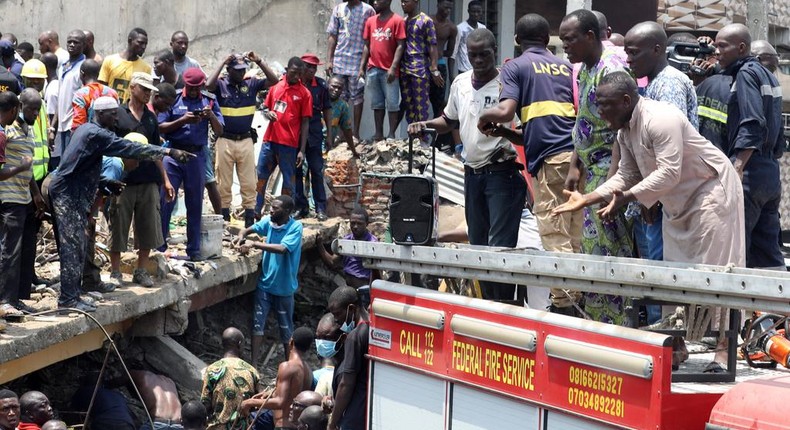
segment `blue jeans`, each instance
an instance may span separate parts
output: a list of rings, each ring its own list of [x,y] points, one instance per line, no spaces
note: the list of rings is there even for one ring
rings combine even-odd
[[[214,169],[214,159],[213,152],[208,144],[204,147],[205,161],[205,184],[216,182],[215,174]]]
[[[205,180],[205,151],[197,151],[194,158],[184,164],[179,163],[168,156],[164,157],[163,162],[169,179],[174,189],[178,190],[183,183],[185,193],[184,197],[187,215],[187,254],[195,259],[200,258],[200,236]],[[161,210],[163,235],[165,239],[169,237],[169,228],[171,216],[176,203],[175,199],[171,202],[166,202],[166,196],[163,191],[161,198]],[[168,247],[166,242],[159,250],[163,251]]]
[[[389,112],[396,112],[400,110],[400,87],[398,77],[390,83],[387,82],[387,70],[375,67],[371,67],[367,72],[367,81],[366,90],[371,96],[371,108],[375,110],[381,110],[385,109]]]
[[[659,210],[652,224],[645,224],[640,215],[634,218],[634,233],[640,256],[644,259],[655,260],[659,261],[663,260],[663,242],[662,229],[663,211]],[[646,305],[647,317],[648,324],[653,324],[661,319],[662,311],[660,305]]]
[[[294,296],[277,296],[266,292],[258,288],[255,293],[253,324],[252,334],[255,336],[263,336],[265,331],[265,324],[270,310],[274,308],[279,327],[280,337],[282,344],[287,344],[291,339],[294,329],[293,319],[294,303]]]
[[[468,171],[465,175],[465,214],[468,227],[469,242],[473,245],[516,247],[522,211],[525,204],[527,185],[522,173],[514,169],[508,171],[474,174]],[[513,298],[515,285],[497,283],[493,282],[480,282],[484,298],[496,300],[509,300]]]
[[[307,163],[308,173],[311,183],[311,191],[315,206],[316,212],[326,213],[326,204],[327,200],[323,173],[324,165],[323,152],[320,145],[316,145],[312,146],[308,143],[305,156],[305,162]],[[304,185],[304,165],[295,169],[295,205],[298,210],[307,210],[309,207],[309,202],[305,194]]]
[[[296,159],[298,148],[287,146],[272,142],[264,142],[259,153],[257,168],[257,175],[259,182],[263,181],[263,189],[265,190],[265,183],[269,178],[275,167],[279,167],[283,180],[282,194],[290,195],[291,196],[295,195],[295,181]],[[256,213],[260,213],[260,211],[263,206],[263,196],[259,194],[257,198],[256,207]]]

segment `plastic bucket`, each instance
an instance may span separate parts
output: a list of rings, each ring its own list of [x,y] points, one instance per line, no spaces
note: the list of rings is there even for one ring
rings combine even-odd
[[[224,223],[222,215],[202,215],[200,237],[200,254],[203,259],[221,257],[222,255],[222,242]]]

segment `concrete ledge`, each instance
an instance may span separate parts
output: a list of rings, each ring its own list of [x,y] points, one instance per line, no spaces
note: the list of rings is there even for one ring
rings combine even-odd
[[[149,289],[136,286],[126,286],[112,293],[106,294],[93,315],[105,328],[112,328],[111,333],[123,333],[131,327],[133,321],[145,315],[173,305],[184,297],[207,295],[212,299],[203,300],[202,306],[192,306],[191,311],[252,291],[256,287],[256,282],[229,282],[255,273],[260,269],[261,253],[255,252],[243,257],[225,248],[226,256],[219,259],[198,263],[201,273],[199,278],[189,276],[185,280],[171,273],[154,288]],[[0,336],[0,384],[52,364],[102,347],[105,338],[96,325],[86,317],[76,314],[68,316],[46,317],[9,325],[7,331]],[[312,248],[319,233],[327,237],[335,237],[341,219],[331,219],[321,224],[306,222],[303,239],[303,251]],[[210,290],[218,288],[219,296]]]

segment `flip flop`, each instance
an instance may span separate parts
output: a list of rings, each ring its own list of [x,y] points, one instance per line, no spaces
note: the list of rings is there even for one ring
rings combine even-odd
[[[5,304],[0,305],[0,318],[5,318],[9,317],[13,318],[15,317],[19,318],[24,316],[24,313],[12,305],[8,303],[3,303]]]
[[[715,374],[724,373],[726,372],[726,369],[720,364],[716,362],[710,362],[703,371],[703,373],[711,373]]]

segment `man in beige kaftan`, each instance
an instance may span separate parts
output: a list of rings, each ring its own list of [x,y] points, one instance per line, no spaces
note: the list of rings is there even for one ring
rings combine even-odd
[[[598,211],[601,216],[606,217],[620,207],[636,199],[648,208],[659,201],[663,204],[663,225],[664,261],[745,267],[745,245],[743,192],[740,180],[731,163],[721,151],[700,135],[680,110],[669,104],[639,97],[635,81],[626,72],[614,72],[601,79],[596,94],[599,113],[613,130],[618,130],[617,139],[622,153],[617,173],[591,193],[565,192],[570,200],[553,210],[556,214],[607,201],[608,205]],[[719,351],[709,367],[710,371],[721,371],[721,363],[726,363],[726,351]]]
[[[618,133],[617,138],[622,152],[618,172],[593,192],[586,195],[569,192],[569,201],[554,211],[559,213],[606,201],[611,202],[599,212],[604,216],[628,202],[636,200],[648,207],[660,200],[663,205],[664,219],[663,223],[664,255],[666,261],[720,265],[732,264],[742,268],[745,264],[744,223],[742,190],[739,179],[730,162],[722,152],[701,136],[678,109],[668,104],[638,97],[634,80],[626,73],[614,73],[602,79],[596,95],[600,114]]]

